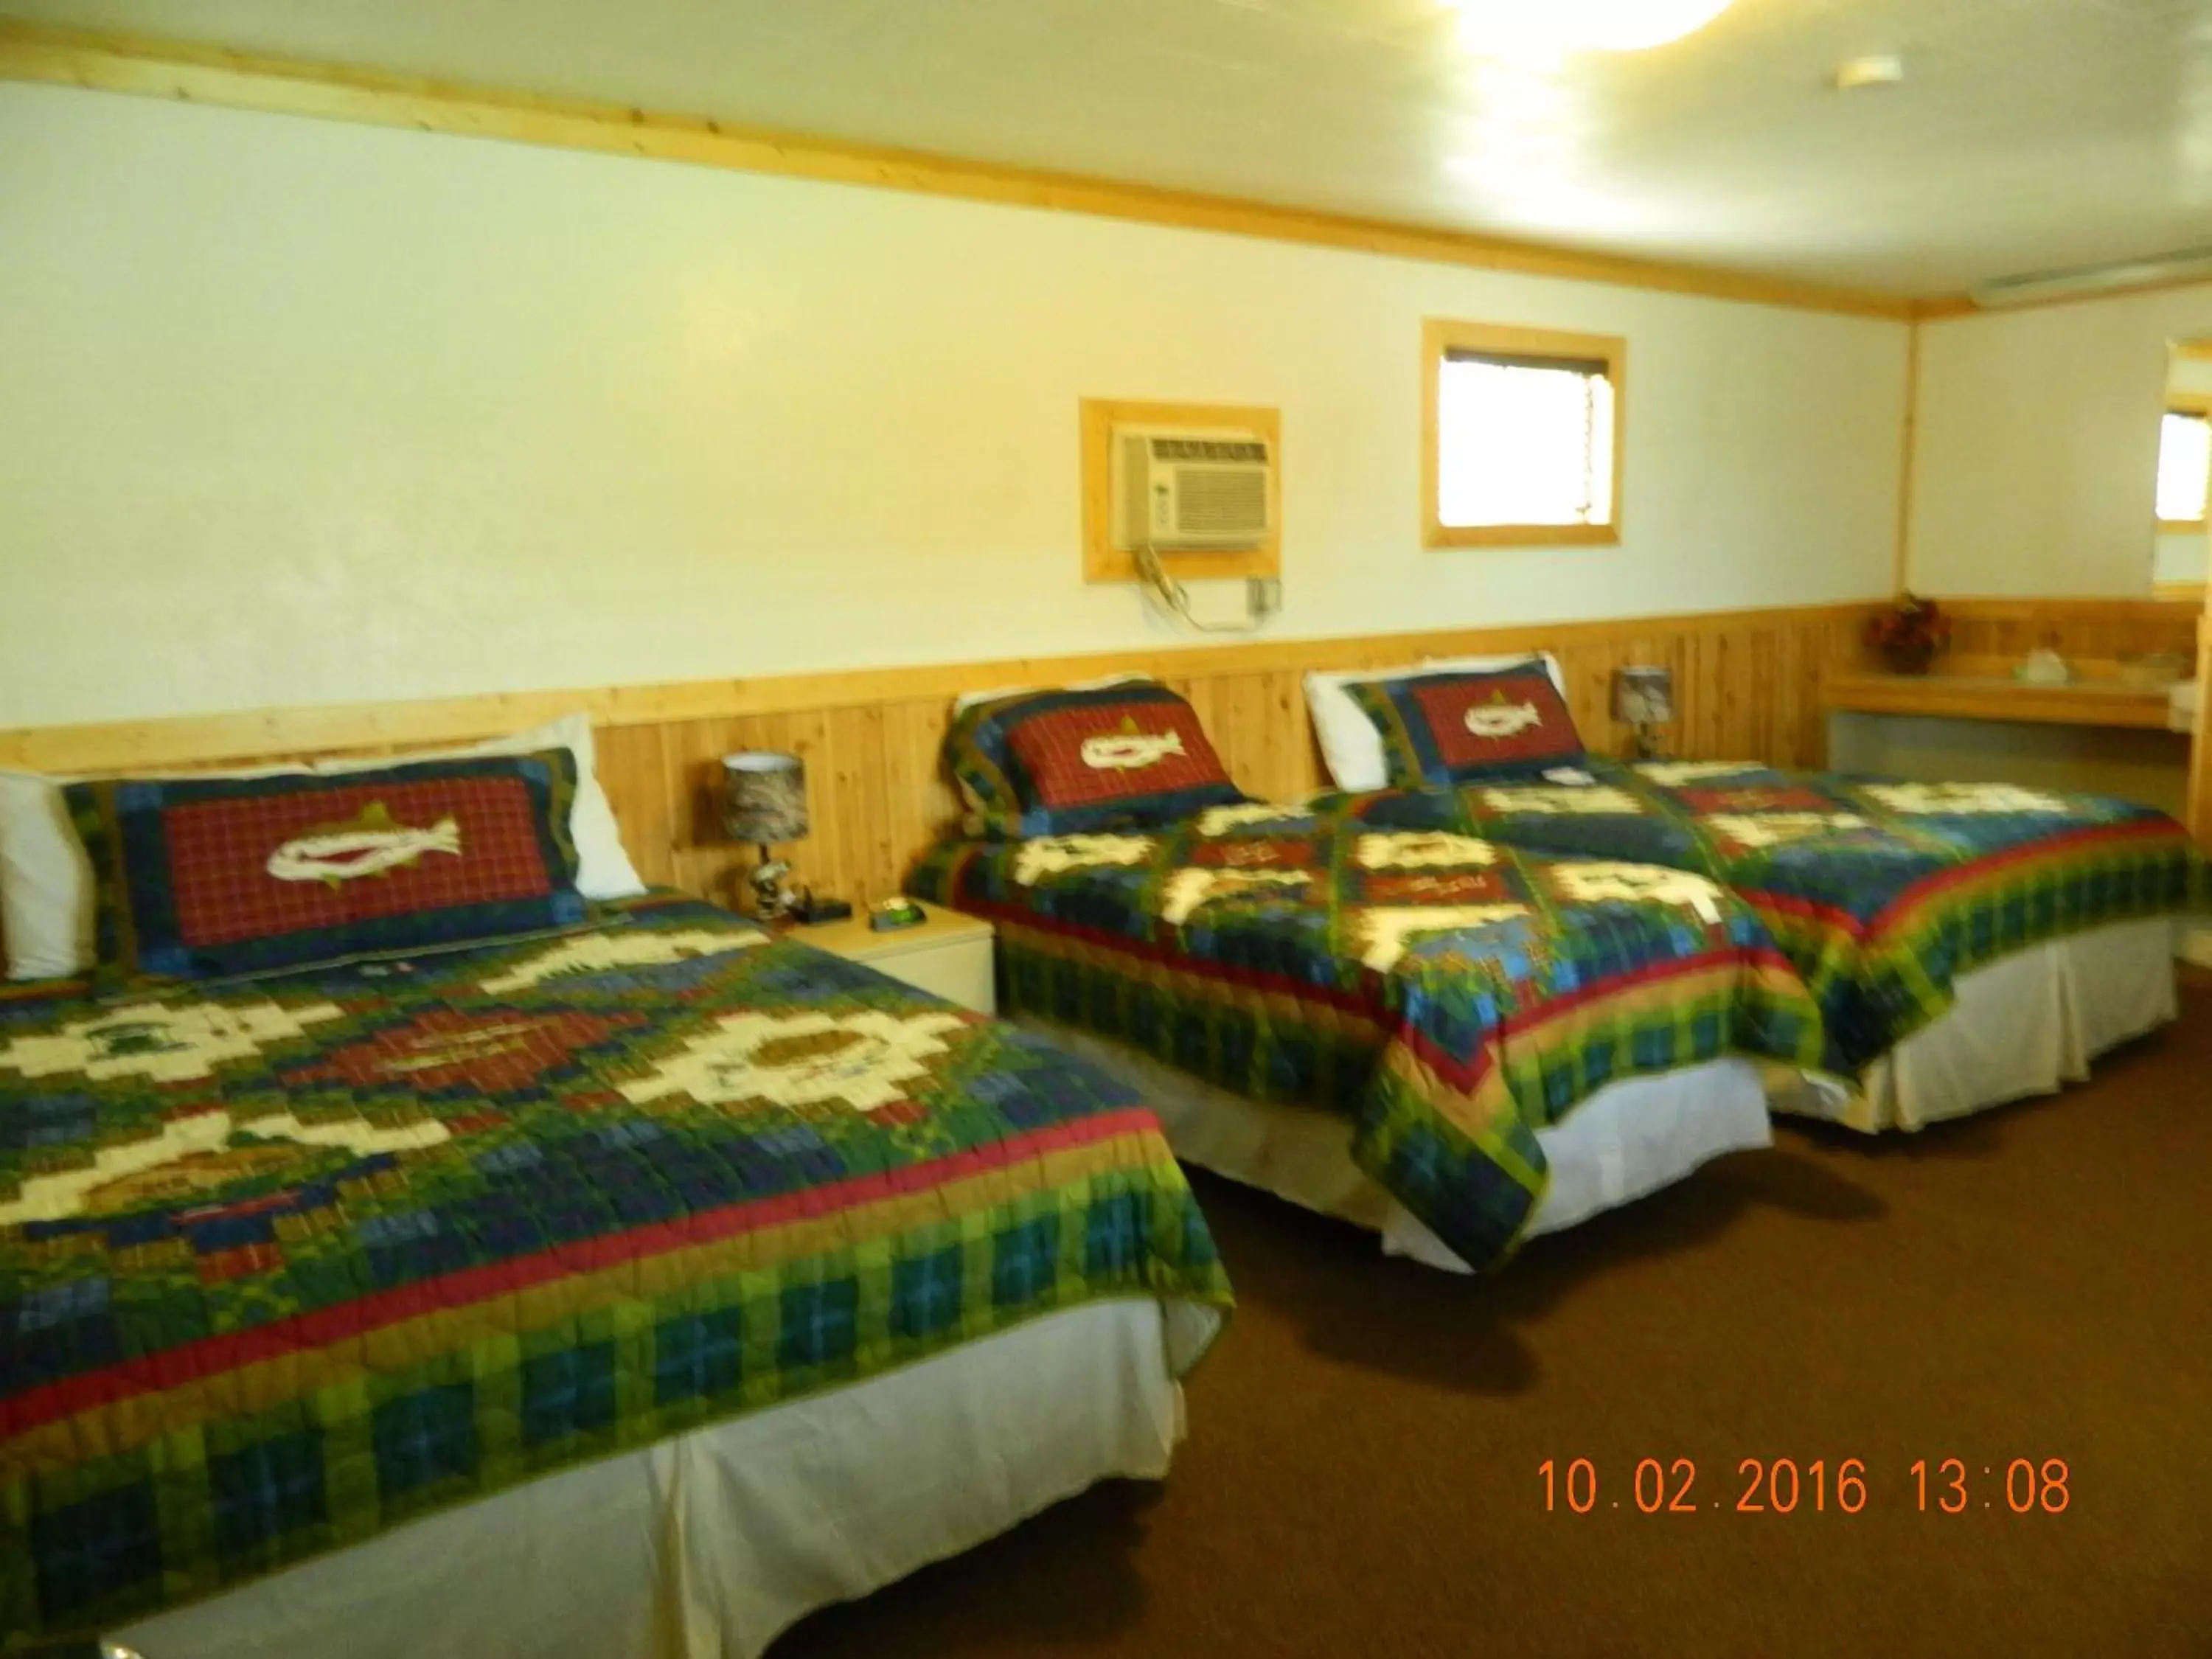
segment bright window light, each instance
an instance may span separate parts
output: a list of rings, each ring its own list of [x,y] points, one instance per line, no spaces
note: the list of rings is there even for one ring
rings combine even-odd
[[[2205,521],[2208,492],[2212,490],[2212,420],[2203,412],[2169,410],[2163,418],[2157,480],[2157,517],[2163,524],[2197,525]]]
[[[1513,55],[1551,55],[1585,50],[1638,51],[1664,45],[1704,27],[1725,10],[1731,0],[1453,0],[1460,14],[1462,38],[1474,49]]]
[[[1437,519],[1448,530],[1501,526],[1605,526],[1613,521],[1615,397],[1607,363],[1449,351],[1437,370]]]

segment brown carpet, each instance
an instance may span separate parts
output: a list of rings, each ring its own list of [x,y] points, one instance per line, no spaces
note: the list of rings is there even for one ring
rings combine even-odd
[[[2191,989],[2180,1024],[2108,1058],[2091,1085],[1905,1139],[1784,1129],[1775,1152],[1729,1158],[1671,1191],[1533,1247],[1498,1280],[1468,1283],[1379,1257],[1373,1239],[1218,1180],[1199,1179],[1242,1305],[1189,1388],[1192,1437],[1164,1487],[1118,1482],[1066,1503],[997,1541],[794,1630],[773,1659],[950,1656],[2212,1656],[2212,991]],[[1862,1513],[1821,1512],[1736,1514],[1743,1458],[1864,1459],[1869,1493]],[[1638,1513],[1630,1484],[1644,1455],[1695,1460],[1694,1514]],[[2013,1458],[2066,1461],[2069,1502],[2063,1514],[2008,1512],[2003,1480]],[[1591,1458],[1604,1482],[1591,1514],[1544,1513],[1540,1463]],[[1956,1456],[1972,1472],[1966,1513],[1917,1512],[1911,1462]]]

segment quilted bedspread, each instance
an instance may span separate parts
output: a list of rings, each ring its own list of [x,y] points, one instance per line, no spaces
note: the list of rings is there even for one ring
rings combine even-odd
[[[1818,1012],[1764,927],[1748,909],[1705,878],[1649,866],[1552,861],[1453,833],[1382,834],[1352,819],[1247,805],[1212,809],[1165,831],[943,842],[922,860],[908,883],[915,895],[988,917],[999,924],[1001,990],[1007,1006],[1089,1029],[1250,1097],[1334,1108],[1352,1118],[1352,1152],[1358,1165],[1473,1265],[1492,1267],[1509,1255],[1547,1186],[1547,1164],[1535,1133],[1613,1080],[1738,1053],[1802,1063],[1818,1056]]]
[[[699,904],[659,896],[615,907],[589,930],[442,955],[107,1000],[21,994],[0,999],[0,1620],[9,1646],[107,1627],[549,1470],[879,1371],[1053,1310],[1103,1297],[1175,1298],[1225,1309],[1229,1289],[1204,1224],[1152,1115],[1120,1085],[1028,1036]]]
[[[1322,805],[1379,827],[1466,833],[1556,855],[1638,860],[1698,872],[1723,883],[1761,915],[1820,1002],[1827,1038],[1822,1069],[1849,1078],[1951,1006],[1956,977],[2027,946],[2105,924],[2183,912],[2204,897],[2204,871],[2185,829],[2167,815],[2120,799],[1992,784],[1906,782],[1781,771],[1754,763],[1593,762],[1581,785],[1545,781],[1324,798]]]

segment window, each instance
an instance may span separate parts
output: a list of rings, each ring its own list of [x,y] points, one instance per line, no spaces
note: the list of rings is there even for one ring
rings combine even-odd
[[[1424,333],[1424,523],[1428,546],[1616,543],[1619,538],[1626,342],[1619,338],[1430,320]]]
[[[2205,526],[2208,491],[2212,491],[2212,398],[2199,403],[2193,400],[2170,407],[2162,420],[2156,489],[2157,515],[2161,531],[2202,531]]]

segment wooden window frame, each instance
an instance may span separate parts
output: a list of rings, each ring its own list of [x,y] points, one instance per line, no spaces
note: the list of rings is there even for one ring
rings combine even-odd
[[[2212,427],[2212,393],[2173,392],[2167,393],[2161,413],[2192,416],[2205,419]],[[2207,514],[2201,511],[2197,517],[2189,520],[2169,520],[2160,517],[2156,521],[2157,534],[2203,534],[2208,529]],[[2208,486],[2208,506],[2212,506],[2212,486]]]
[[[1425,547],[1431,550],[1465,547],[1572,545],[1617,545],[1621,538],[1626,419],[1626,338],[1431,318],[1424,320],[1422,353],[1422,520]],[[1455,350],[1514,356],[1551,356],[1604,362],[1613,399],[1611,510],[1607,523],[1446,526],[1440,518],[1439,392],[1441,368],[1447,353]]]

